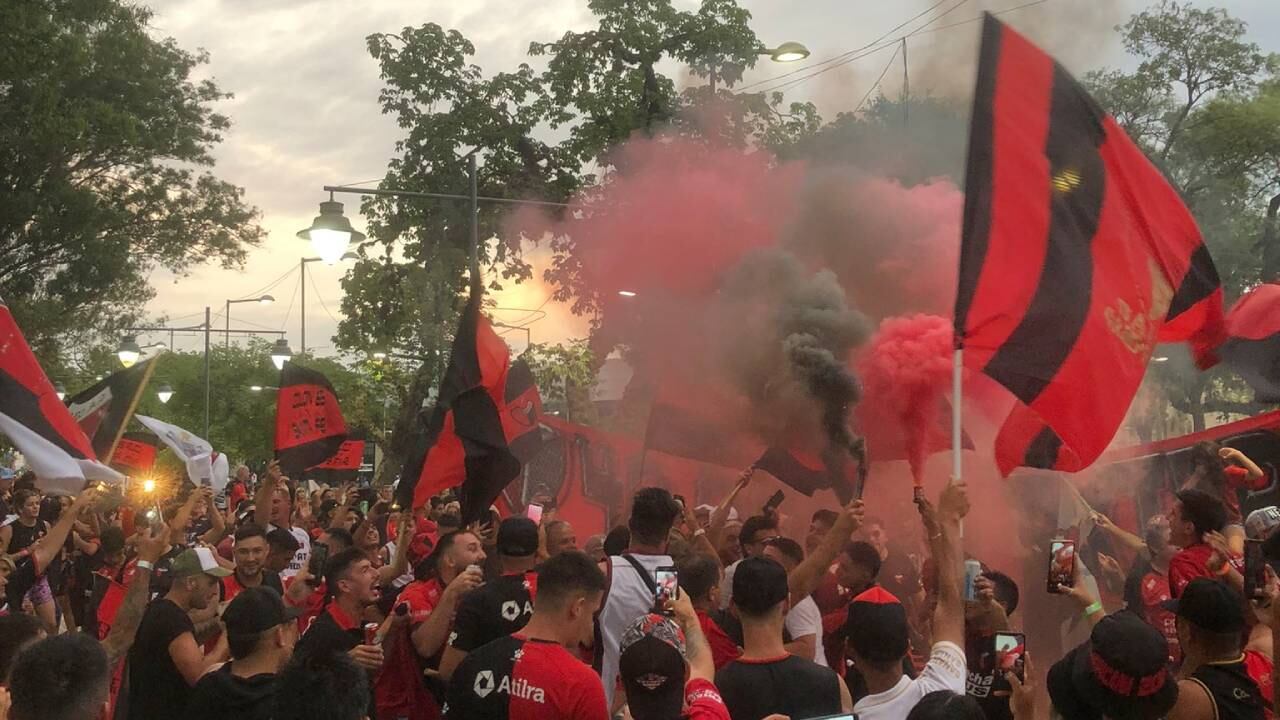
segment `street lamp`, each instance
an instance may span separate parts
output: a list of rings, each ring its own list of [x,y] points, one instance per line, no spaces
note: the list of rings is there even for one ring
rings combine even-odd
[[[377,350],[371,353],[371,357],[376,361],[382,362],[387,359],[388,355],[385,351]]]
[[[771,49],[767,48],[760,54],[768,54],[774,62],[785,63],[793,62],[805,59],[810,55],[810,51],[802,43],[791,41],[783,43],[777,47]]]
[[[271,350],[271,358],[273,363],[277,370],[282,370],[285,363],[291,359],[293,354],[285,338],[281,337],[276,341]]]
[[[124,336],[117,350],[117,356],[121,364],[126,368],[132,367],[137,361],[141,355],[142,351],[136,340],[136,336]]]
[[[322,261],[329,265],[336,264],[322,257],[301,258],[299,263],[301,295],[300,310],[300,355],[306,355],[306,335],[305,331],[306,323],[306,263]],[[346,252],[339,257],[341,261],[359,259],[359,256],[352,252]],[[299,236],[309,231],[298,232]],[[364,235],[356,233],[363,240]]]
[[[162,383],[157,390],[157,396],[162,404],[167,404],[174,394],[173,388],[167,383]]]
[[[297,236],[302,239],[309,240],[317,253],[326,264],[335,265],[343,256],[353,239],[357,244],[365,239],[365,235],[355,230],[343,213],[343,203],[333,200],[333,192],[330,192],[330,201],[320,203],[320,213],[309,228],[297,232]]]
[[[616,293],[620,296],[626,298],[633,298],[637,296],[637,294],[635,291],[627,290],[620,290]]]
[[[224,346],[229,347],[230,327],[230,307],[232,304],[251,303],[256,303],[262,305],[269,305],[275,301],[274,297],[268,294],[258,297],[233,300],[229,299],[225,301],[226,305],[224,315],[225,326],[224,333]]]
[[[59,401],[63,401],[67,393],[65,387],[61,382],[57,382],[54,387],[55,391],[55,394]]]

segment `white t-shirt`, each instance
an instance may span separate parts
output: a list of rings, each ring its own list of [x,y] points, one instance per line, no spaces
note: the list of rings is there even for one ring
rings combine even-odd
[[[728,610],[732,598],[733,579],[736,569],[742,560],[737,560],[726,567],[724,571],[720,589],[720,610]]]
[[[654,606],[654,596],[648,585],[626,558],[611,555],[611,579],[607,597],[599,615],[599,625],[603,647],[602,658],[602,678],[608,707],[612,707],[614,692],[617,683],[620,639],[627,627],[637,619],[651,612]],[[670,555],[647,555],[631,554],[646,570],[652,583],[654,572],[657,568],[674,564]]]
[[[299,547],[287,568],[280,573],[282,581],[287,580],[295,576],[309,560],[311,552],[311,539],[307,531],[299,527],[295,526],[287,529],[292,536],[298,541]],[[279,528],[269,523],[267,528],[268,532]]]
[[[822,617],[819,609],[811,597],[805,597],[802,601],[796,604],[785,617],[784,626],[793,641],[811,635],[815,635],[815,655],[811,659],[820,666],[828,667],[823,646],[823,636]]]
[[[887,691],[865,697],[854,705],[854,712],[860,720],[903,720],[925,695],[940,690],[948,690],[961,695],[965,693],[967,663],[964,651],[953,642],[938,642],[933,645],[930,658],[920,675],[914,681],[904,675],[894,687]]]

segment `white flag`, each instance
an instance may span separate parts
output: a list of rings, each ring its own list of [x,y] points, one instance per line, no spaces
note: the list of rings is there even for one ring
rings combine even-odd
[[[227,485],[228,479],[227,461],[224,455],[214,452],[209,442],[178,426],[136,413],[134,417],[158,436],[165,445],[186,464],[189,477],[194,485],[211,487],[218,492]]]
[[[0,434],[6,435],[13,445],[21,451],[26,464],[37,476],[37,487],[47,493],[55,495],[75,495],[85,487],[86,481],[98,480],[113,483],[123,482],[123,476],[109,467],[94,460],[80,459],[75,458],[20,422],[0,412]]]

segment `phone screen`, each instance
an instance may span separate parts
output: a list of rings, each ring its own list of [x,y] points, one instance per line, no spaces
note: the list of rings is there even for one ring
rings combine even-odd
[[[1265,597],[1266,579],[1266,564],[1263,551],[1263,541],[1257,540],[1246,540],[1245,544],[1244,567],[1244,594],[1247,599],[1261,599]]]
[[[678,597],[678,574],[675,566],[665,566],[655,569],[655,607],[663,608],[668,600]]]
[[[1002,633],[995,633],[994,639],[995,647],[994,653],[997,672],[1013,672],[1020,681],[1025,680],[1025,635],[1018,633]]]
[[[778,508],[785,497],[783,492],[780,490],[774,493],[769,499],[765,507],[770,510]]]
[[[543,506],[537,503],[530,503],[527,507],[527,517],[535,522],[540,525],[543,513]]]
[[[1058,587],[1074,587],[1074,582],[1076,555],[1074,542],[1067,540],[1053,540],[1051,544],[1047,588],[1049,592],[1058,592]]]
[[[329,554],[329,546],[323,543],[314,543],[309,563],[309,570],[312,576],[316,578],[321,578],[323,577]]]

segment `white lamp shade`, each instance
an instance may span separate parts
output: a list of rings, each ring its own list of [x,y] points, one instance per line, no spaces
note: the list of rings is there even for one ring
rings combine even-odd
[[[162,384],[157,391],[157,396],[162,404],[167,404],[174,394],[174,391],[170,385],[166,384]]]
[[[135,365],[140,356],[140,352],[136,350],[126,349],[118,350],[118,357],[123,367],[128,368]]]

